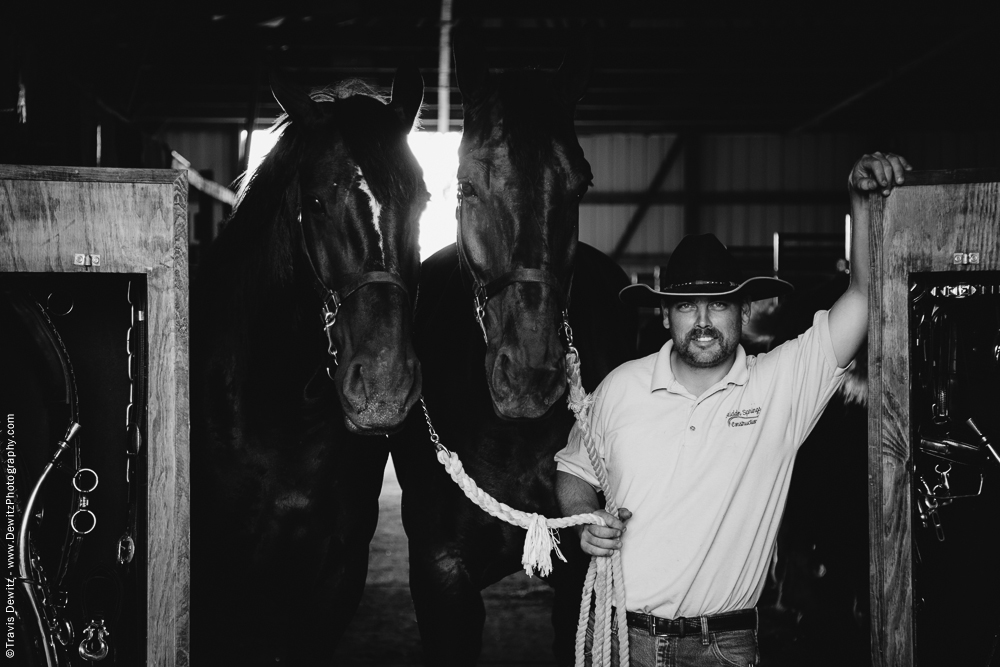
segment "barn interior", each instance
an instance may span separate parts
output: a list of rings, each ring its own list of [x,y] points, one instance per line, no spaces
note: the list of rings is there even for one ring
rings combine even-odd
[[[828,3],[814,8],[784,2],[751,11],[695,3],[558,1],[485,3],[462,0],[333,0],[323,3],[139,3],[106,5],[26,3],[4,9],[0,36],[0,164],[187,170],[191,270],[223,226],[235,202],[236,184],[281,111],[268,86],[272,74],[307,88],[355,77],[388,94],[396,67],[413,64],[424,76],[425,94],[416,135],[441,135],[427,160],[444,164],[421,229],[424,256],[454,239],[454,154],[462,124],[462,103],[449,50],[452,29],[474,31],[495,68],[558,68],[569,49],[588,43],[594,64],[586,92],[576,106],[576,131],[595,178],[580,207],[580,239],[611,256],[633,280],[655,285],[672,249],[685,234],[712,232],[740,259],[749,275],[779,275],[816,303],[846,278],[847,174],[860,155],[878,150],[900,153],[918,170],[1000,169],[998,21],[990,9],[943,4],[919,10],[902,3]],[[864,407],[846,402],[820,422],[828,437],[803,451],[785,522],[806,527],[790,538],[797,546],[782,582],[764,590],[761,643],[769,665],[869,663],[871,654],[867,594],[867,425]],[[365,600],[336,658],[344,665],[408,665],[420,662],[418,635],[406,587],[405,537],[398,522],[399,494],[389,467]],[[549,666],[548,589],[536,579],[511,577],[487,592],[488,622],[483,664]],[[990,664],[999,617],[989,611],[971,664]],[[654,352],[663,340],[656,313],[648,311],[639,349]]]

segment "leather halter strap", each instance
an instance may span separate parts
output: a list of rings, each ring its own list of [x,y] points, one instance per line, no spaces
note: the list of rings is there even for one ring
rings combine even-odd
[[[558,291],[561,287],[557,278],[549,272],[542,269],[526,268],[518,268],[505,274],[485,285],[481,289],[487,298],[491,298],[510,285],[518,282],[527,283],[539,283],[546,284]]]
[[[322,303],[321,313],[323,327],[328,343],[328,355],[333,358],[334,365],[338,364],[336,344],[333,339],[331,330],[336,322],[340,307],[350,297],[366,285],[378,283],[385,283],[395,285],[409,297],[409,292],[401,277],[394,273],[387,271],[371,271],[361,273],[352,281],[338,290],[332,290],[322,280],[305,240],[305,234],[300,210],[297,217],[299,223],[299,227],[302,249],[312,272],[313,282],[313,288]],[[333,378],[327,365],[327,376]]]
[[[476,319],[484,338],[484,342],[489,343],[485,323],[487,301],[515,283],[534,283],[547,285],[564,297],[564,306],[562,312],[563,326],[568,328],[568,313],[573,277],[572,272],[564,293],[559,279],[549,271],[537,268],[516,268],[487,283],[483,283],[475,273],[474,266],[466,254],[462,235],[463,217],[463,202],[460,194],[458,208],[456,215],[458,225],[457,248],[460,258],[460,263],[464,263],[468,268],[474,283],[473,299]]]

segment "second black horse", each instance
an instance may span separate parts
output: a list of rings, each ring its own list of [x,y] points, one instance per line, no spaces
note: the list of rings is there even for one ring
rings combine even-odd
[[[564,446],[574,419],[566,404],[563,323],[567,314],[581,356],[584,386],[589,392],[613,367],[635,356],[636,315],[617,300],[617,292],[629,282],[620,268],[597,250],[578,242],[579,202],[593,178],[574,131],[573,112],[590,70],[572,55],[556,74],[533,70],[490,73],[480,54],[457,41],[455,57],[465,116],[459,168],[458,242],[423,262],[414,328],[414,343],[424,371],[424,395],[429,414],[445,446],[459,455],[468,474],[494,498],[514,508],[551,517],[560,516],[554,493],[554,454]],[[410,583],[427,665],[474,665],[480,653],[485,613],[480,590],[519,570],[525,531],[497,520],[466,499],[436,459],[423,416],[415,408],[391,451],[402,490],[402,518],[409,541]],[[560,545],[570,564],[558,562],[548,580],[555,588],[556,655],[561,663],[572,664],[574,633],[587,561],[569,532]]]

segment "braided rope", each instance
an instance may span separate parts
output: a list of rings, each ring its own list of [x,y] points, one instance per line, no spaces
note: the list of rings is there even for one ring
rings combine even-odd
[[[594,635],[591,650],[591,664],[595,666],[611,665],[611,644],[612,604],[623,616],[625,608],[625,593],[620,550],[614,550],[610,557],[592,558],[585,581],[576,641],[576,666],[581,667],[586,664],[586,626],[592,604],[594,609]],[[576,349],[570,345],[566,358],[567,375],[569,379],[569,406],[576,417],[591,464],[600,484],[606,500],[606,511],[610,514],[617,515],[618,508],[615,504],[603,461],[600,457],[591,432],[589,416],[593,403],[593,397],[586,394],[582,386],[579,355]],[[619,664],[623,667],[629,664],[628,632],[624,617],[619,617],[617,625],[617,633],[619,644]]]
[[[470,500],[490,515],[508,523],[528,530],[521,562],[529,578],[535,571],[543,577],[551,573],[551,554],[553,550],[561,560],[566,561],[558,547],[559,539],[555,531],[561,528],[585,524],[605,525],[603,518],[594,514],[582,514],[569,517],[548,518],[536,513],[529,513],[517,510],[497,500],[479,487],[465,471],[459,457],[444,446],[432,425],[425,401],[421,397],[421,404],[430,433],[430,438],[436,449],[436,457],[454,481]]]
[[[470,500],[493,517],[527,530],[521,564],[529,577],[535,572],[545,577],[552,571],[551,554],[553,550],[562,561],[567,562],[558,547],[559,540],[556,529],[586,524],[607,525],[602,517],[591,513],[559,518],[548,518],[538,514],[519,511],[495,499],[477,485],[465,471],[459,457],[444,446],[433,426],[425,401],[422,396],[420,401],[437,458],[453,480]],[[591,558],[584,585],[576,637],[576,667],[584,667],[589,653],[593,667],[611,665],[612,604],[619,610],[626,610],[620,550],[613,550],[611,557]],[[569,387],[568,404],[581,428],[588,455],[607,501],[606,510],[611,514],[617,514],[604,466],[590,432],[589,415],[594,399],[582,388],[579,355],[572,343],[572,334],[568,323],[564,323],[569,343],[566,358],[566,368]],[[624,667],[629,664],[628,632],[624,618],[618,618],[617,631],[619,646],[619,664]],[[594,635],[590,652],[586,646],[586,633],[593,606]]]

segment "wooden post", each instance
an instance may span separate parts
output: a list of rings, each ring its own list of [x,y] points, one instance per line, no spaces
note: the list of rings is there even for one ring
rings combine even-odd
[[[183,667],[188,664],[189,528],[188,274],[187,176],[185,171],[167,170],[0,166],[0,272],[54,272],[145,273],[148,301],[149,381],[147,463],[147,514],[148,556],[146,589],[147,611],[146,664]],[[99,264],[76,265],[76,255],[99,255]]]
[[[869,511],[872,666],[911,666],[919,663],[913,574],[914,563],[914,521],[912,465],[915,425],[910,410],[912,377],[910,346],[909,290],[913,274],[931,272],[954,273],[957,280],[975,281],[975,272],[1000,270],[1000,170],[960,170],[940,172],[911,172],[905,185],[886,198],[872,196],[869,202],[871,214],[870,238],[871,284],[869,342]],[[955,254],[978,253],[978,263],[956,263]]]

